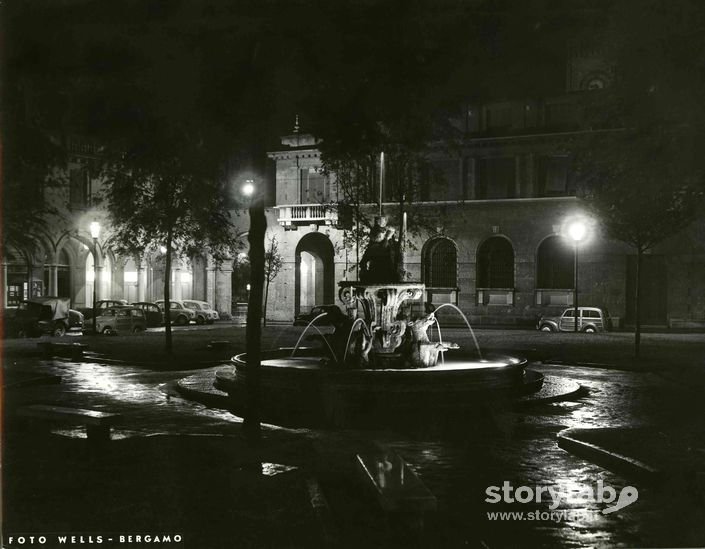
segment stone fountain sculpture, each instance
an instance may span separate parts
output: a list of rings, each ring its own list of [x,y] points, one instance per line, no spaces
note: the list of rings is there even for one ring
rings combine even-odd
[[[370,235],[370,243],[360,260],[360,281],[340,281],[339,297],[347,312],[347,322],[333,323],[341,335],[334,335],[332,339],[342,339],[341,334],[349,333],[357,319],[361,319],[366,327],[357,338],[359,350],[351,350],[357,354],[362,353],[359,367],[383,368],[424,368],[436,365],[440,353],[458,346],[451,343],[440,344],[429,340],[427,331],[436,319],[433,313],[415,321],[400,312],[405,302],[423,297],[425,285],[418,282],[402,282],[403,272],[399,256],[399,247],[392,228],[387,227],[386,218],[378,216]],[[337,343],[335,353],[345,357],[351,349]]]
[[[493,399],[539,390],[543,379],[540,374],[524,372],[527,360],[508,356],[496,355],[489,359],[481,356],[476,342],[478,359],[462,356],[444,357],[444,352],[458,346],[450,343],[429,340],[428,330],[436,320],[434,312],[412,319],[410,301],[423,297],[425,286],[418,282],[405,282],[400,274],[398,248],[393,232],[387,228],[384,219],[375,224],[370,244],[363,257],[360,280],[339,282],[339,295],[345,309],[332,305],[325,312],[335,329],[332,334],[317,333],[323,343],[321,347],[299,348],[305,329],[294,347],[264,351],[259,370],[263,416],[271,423],[287,425],[359,426],[377,428],[381,425],[420,424],[430,419],[435,426],[439,417],[454,417],[458,414],[474,414]],[[246,412],[249,367],[245,353],[233,357],[234,368],[217,372],[215,386],[229,394],[231,408],[238,416]],[[447,367],[435,367],[440,360]],[[314,326],[317,316],[307,328]]]

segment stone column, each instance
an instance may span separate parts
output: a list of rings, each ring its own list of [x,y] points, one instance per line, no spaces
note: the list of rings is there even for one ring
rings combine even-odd
[[[172,268],[172,273],[165,273],[166,276],[168,276],[171,284],[173,296],[171,297],[175,300],[182,300],[182,293],[181,282],[180,278],[181,270],[180,265]],[[173,272],[173,277],[171,276]]]
[[[108,289],[108,294],[110,298],[119,299],[129,299],[126,290],[126,285],[124,279],[124,261],[121,259],[114,262],[112,266],[113,271],[112,271],[110,279],[110,286]]]
[[[104,278],[103,271],[104,267],[102,263],[97,265],[97,268],[95,272],[95,278],[93,284],[95,289],[96,297],[96,301],[102,300],[105,294],[104,289]]]
[[[206,301],[215,309],[216,304],[214,302],[216,301],[215,294],[216,280],[217,276],[215,267],[209,260],[208,265],[208,269],[206,269]]]
[[[58,266],[55,264],[49,264],[49,286],[47,290],[47,295],[55,296],[58,295]]]
[[[217,279],[216,264],[212,257],[207,257],[206,270],[206,293],[205,300],[216,310],[217,303],[216,292]]]
[[[140,263],[137,267],[137,271],[138,275],[137,280],[137,299],[140,303],[146,301],[147,277],[147,268],[144,263]]]
[[[221,312],[231,313],[232,305],[232,260],[221,262],[219,270],[215,271],[215,290],[213,302],[211,304],[216,311]]]

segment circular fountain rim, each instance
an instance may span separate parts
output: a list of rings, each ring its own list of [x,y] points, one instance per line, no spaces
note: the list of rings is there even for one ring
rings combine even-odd
[[[445,358],[445,364],[424,368],[346,368],[335,365],[327,367],[322,365],[318,368],[305,367],[292,364],[288,366],[265,364],[264,361],[276,359],[290,359],[294,362],[298,359],[302,360],[321,359],[329,357],[325,353],[325,349],[318,347],[297,347],[296,352],[302,355],[292,356],[293,347],[280,347],[280,348],[261,351],[260,368],[277,369],[287,368],[297,370],[322,371],[334,374],[338,373],[391,372],[408,373],[414,375],[421,372],[460,372],[488,370],[524,368],[528,365],[528,359],[501,353],[491,353],[483,355],[483,360],[476,357],[471,359],[464,353]],[[246,367],[246,352],[231,357],[231,362],[237,367]],[[458,364],[465,362],[482,363],[486,362],[488,366],[475,366],[467,368],[457,367]],[[506,362],[498,366],[495,362]]]

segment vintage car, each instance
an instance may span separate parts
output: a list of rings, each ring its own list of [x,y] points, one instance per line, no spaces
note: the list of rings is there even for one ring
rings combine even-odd
[[[578,307],[579,318],[578,323],[578,331],[590,333],[608,331],[612,329],[612,325],[608,310],[594,307]],[[560,316],[542,316],[537,323],[537,329],[542,331],[551,332],[571,332],[575,331],[575,309],[571,307],[564,310]]]
[[[80,312],[70,308],[70,299],[48,296],[21,301],[13,315],[8,317],[6,329],[8,335],[20,337],[37,337],[43,334],[48,334],[59,337],[64,335],[70,330],[82,331],[84,318]]]
[[[196,321],[196,312],[186,307],[185,306],[182,301],[174,300],[170,300],[169,315],[172,323],[180,326],[189,324],[191,320]],[[165,311],[165,304],[164,300],[157,300],[155,302],[164,313]]]
[[[131,305],[140,308],[144,311],[148,328],[149,327],[158,327],[164,325],[164,314],[157,303],[147,302],[136,302]]]
[[[194,311],[196,314],[195,320],[197,324],[202,324],[206,323],[211,324],[216,320],[219,320],[218,312],[211,308],[211,307],[206,301],[190,300],[182,300],[184,306]]]
[[[108,335],[119,333],[140,333],[146,330],[147,325],[144,312],[140,307],[126,306],[106,308],[100,312],[96,318],[96,332]]]
[[[106,310],[107,308],[119,306],[124,306],[128,305],[127,300],[121,299],[110,299],[108,300],[100,300],[96,302],[96,307],[98,310],[98,314],[100,315],[102,311]],[[89,320],[93,318],[93,307],[81,308],[86,320]]]

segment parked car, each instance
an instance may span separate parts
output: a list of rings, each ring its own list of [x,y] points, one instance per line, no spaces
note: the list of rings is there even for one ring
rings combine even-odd
[[[9,335],[20,337],[37,337],[43,334],[48,334],[59,337],[64,335],[70,330],[83,330],[84,316],[78,311],[70,309],[70,298],[49,297],[39,297],[21,301],[12,316],[8,316],[6,330]]]
[[[82,332],[84,328],[85,319],[84,315],[79,310],[69,309],[69,331],[77,331]]]
[[[183,300],[184,306],[196,312],[196,318],[195,320],[197,324],[202,324],[206,323],[211,324],[216,320],[219,320],[218,312],[211,308],[211,307],[206,301],[190,300]]]
[[[315,318],[324,313],[331,307],[337,307],[337,305],[323,305],[321,306],[314,306],[309,312],[301,313],[295,317],[293,325],[296,326],[306,326]],[[317,320],[315,324],[319,326],[322,325],[330,325],[331,323],[328,316],[324,316]]]
[[[177,325],[186,325],[193,321],[197,320],[195,311],[186,307],[185,306],[182,301],[174,300],[170,300],[169,314],[170,316],[171,322]],[[165,311],[165,300],[157,300],[155,302],[164,313]]]
[[[146,329],[147,325],[145,316],[143,311],[140,307],[124,306],[119,306],[101,310],[96,318],[96,329],[98,333],[108,334],[121,333],[141,333]]]
[[[164,314],[158,304],[149,302],[136,302],[131,305],[143,309],[146,319],[147,327],[158,327],[164,325]]]
[[[109,300],[100,300],[96,302],[96,308],[98,311],[98,315],[99,315],[108,308],[120,306],[127,306],[128,304],[127,300],[121,299],[111,299]],[[83,308],[84,315],[86,320],[93,318],[93,308]]]
[[[597,332],[608,331],[612,329],[612,324],[607,309],[591,307],[579,307],[578,331],[592,333]],[[575,331],[575,309],[572,307],[564,310],[560,316],[542,316],[537,323],[537,329],[542,331],[551,332],[570,332]]]

